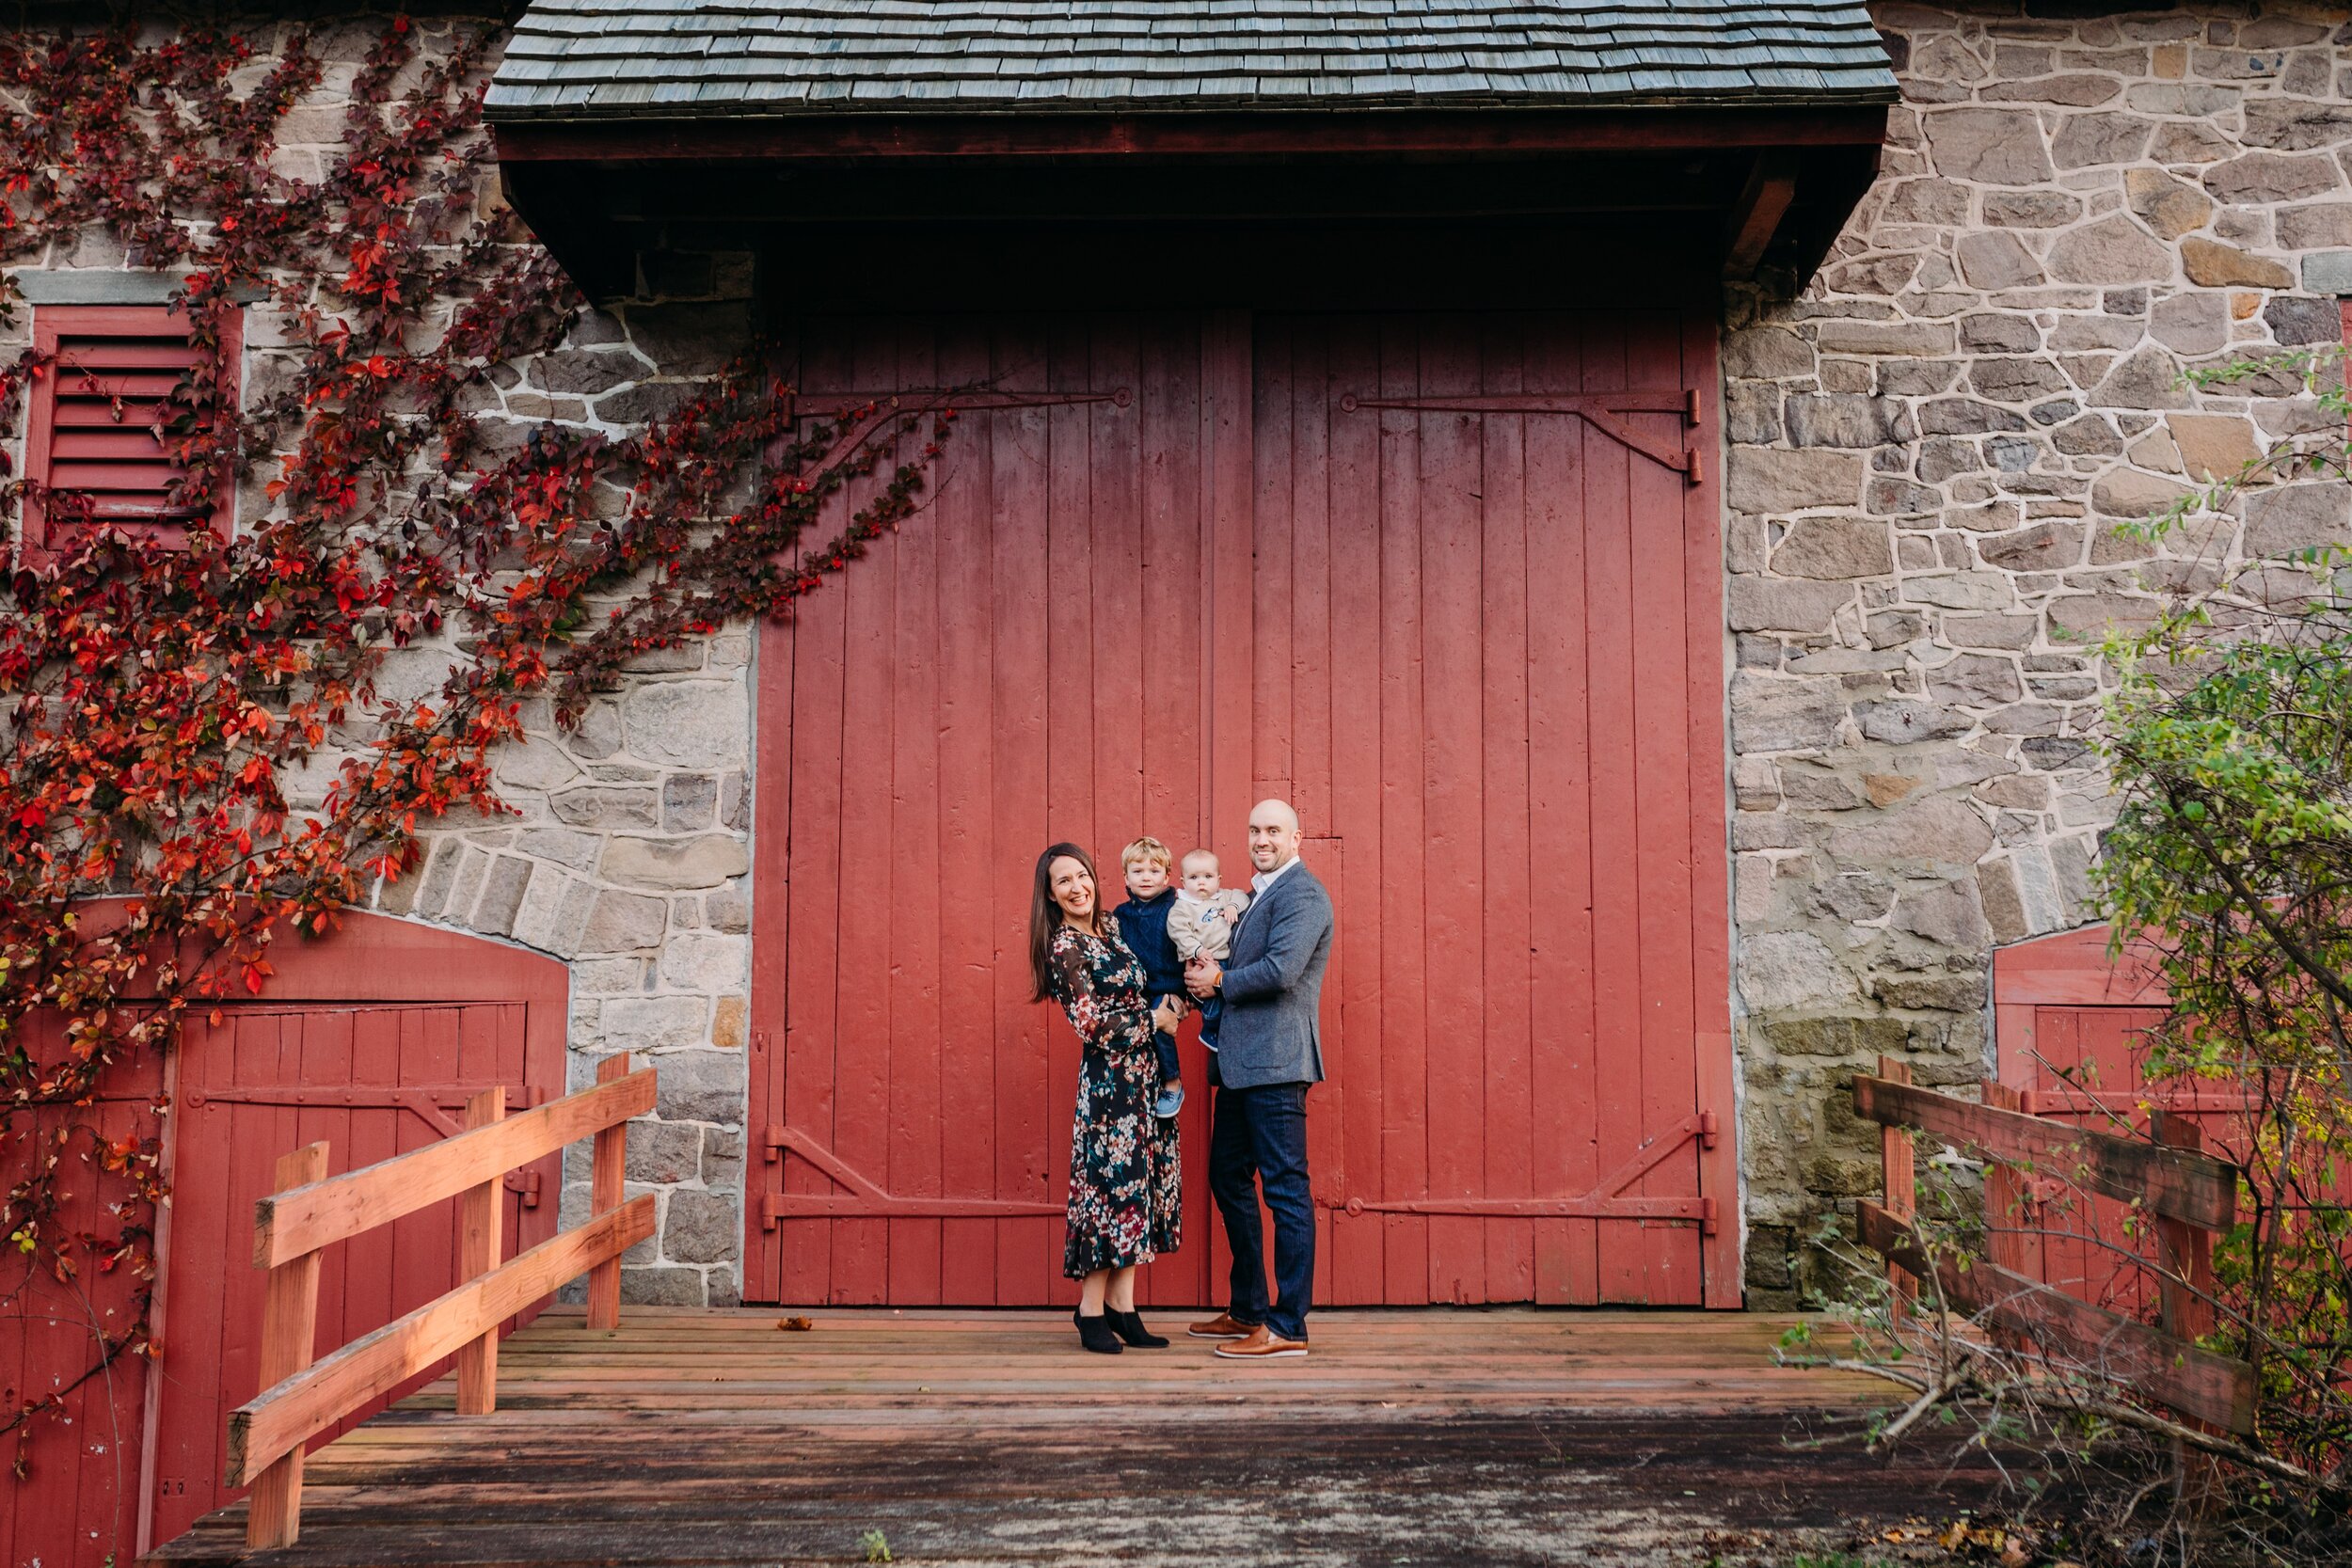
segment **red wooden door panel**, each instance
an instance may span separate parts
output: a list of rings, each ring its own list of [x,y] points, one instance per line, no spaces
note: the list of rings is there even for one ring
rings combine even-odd
[[[971,408],[925,515],[762,638],[754,1085],[771,1158],[747,1250],[755,1300],[1028,1305],[1072,1298],[1057,1271],[1076,1040],[1028,998],[1024,927],[1033,856],[1057,836],[1090,846],[1116,897],[1118,847],[1139,832],[1216,848],[1238,880],[1247,806],[1267,793],[1294,799],[1339,905],[1340,945],[1325,989],[1327,1083],[1311,1101],[1326,1301],[1738,1302],[1725,944],[1717,498],[1692,449],[1712,450],[1713,328],[1704,314],[1246,319],[1212,315],[804,324],[796,371],[803,389],[877,391],[981,381],[1028,405]],[[1205,1182],[1205,1096],[1187,1028],[1186,1247],[1149,1271],[1147,1300],[1214,1301],[1225,1264]]]
[[[2108,954],[2109,928],[2102,926],[2039,938],[1995,953],[1994,970],[1998,1079],[2022,1091],[2025,1111],[2108,1131],[2122,1123],[2144,1132],[2152,1108],[2162,1107],[2193,1120],[2208,1150],[2224,1159],[2243,1160],[2249,1149],[2244,1097],[2225,1086],[2179,1080],[2150,1084],[2145,1077],[2150,1034],[2169,1017],[2169,999],[2153,954],[2130,947],[2118,958]],[[2003,1238],[2012,1266],[2087,1300],[2153,1318],[2156,1302],[2136,1259],[2153,1255],[2153,1236],[2135,1234],[2126,1206],[2055,1180],[2025,1178],[2029,1207],[2020,1214],[1988,1216],[1993,1225],[2034,1231]]]
[[[1030,321],[821,320],[800,327],[796,383],[808,395],[986,383],[1001,397],[964,407],[922,520],[890,537],[762,641],[754,1122],[768,1147],[766,1195],[748,1213],[747,1291],[755,1300],[1028,1305],[1075,1298],[1060,1275],[1061,1210],[1079,1047],[1063,1022],[1029,1000],[1025,926],[1033,857],[1057,837],[1089,845],[1116,900],[1119,846],[1146,831],[1185,849],[1204,837],[1203,328],[1199,317],[1098,317]],[[1195,1159],[1185,1194],[1195,1243],[1152,1269],[1142,1287],[1153,1301],[1202,1299],[1206,1176]],[[1204,1138],[1205,1094],[1184,1113],[1188,1142]],[[1189,1028],[1184,1048],[1197,1085],[1200,1053]]]
[[[2160,1006],[2038,1005],[2032,1008],[2031,1048],[2020,1050],[2020,1076],[2010,1080],[2026,1089],[2027,1111],[2104,1131],[2115,1131],[2119,1121],[2143,1131],[2147,1127],[2144,1035],[2163,1023],[2168,1010]],[[2140,1309],[2142,1277],[2136,1260],[2151,1243],[2129,1233],[2127,1206],[2054,1180],[2035,1180],[2026,1182],[2041,1199],[2027,1215],[1994,1218],[1997,1226],[2023,1220],[2042,1234],[2020,1238],[2025,1271],[2084,1299],[2130,1313]],[[2226,1117],[2198,1115],[2201,1130],[2217,1145],[2226,1141]]]
[[[1712,444],[1687,389],[1712,384],[1712,328],[1674,312],[1266,319],[1257,332],[1253,793],[1283,793],[1348,848],[1339,942],[1349,967],[1340,1030],[1346,1064],[1316,1113],[1341,1124],[1343,1209],[1329,1216],[1333,1302],[1701,1302],[1703,1240],[1718,1300],[1737,1301],[1736,1253],[1701,1230],[1707,1200],[1733,1225],[1727,1097],[1700,1084],[1726,1082],[1718,590],[1711,489],[1693,483],[1685,453]]]
[[[127,1269],[102,1273],[86,1265],[65,1280],[33,1269],[10,1247],[4,1262],[6,1290],[0,1296],[0,1408],[13,1417],[31,1402],[62,1393],[62,1413],[36,1418],[29,1430],[11,1434],[0,1452],[28,1464],[23,1479],[0,1479],[0,1547],[10,1566],[32,1563],[99,1567],[110,1550],[135,1542],[148,1362],[123,1355],[94,1376],[94,1332],[119,1333],[131,1312],[135,1283]],[[151,1057],[112,1084],[92,1120],[107,1139],[159,1137],[161,1122],[151,1108],[164,1083],[163,1062]],[[99,1210],[104,1195],[93,1180],[69,1180],[58,1221],[69,1229],[111,1236],[117,1224]],[[34,1060],[60,1060],[64,1043],[53,1015],[33,1015],[24,1028]],[[31,1117],[19,1148],[33,1154],[49,1150],[63,1118],[46,1111]],[[74,1169],[88,1145],[77,1137],[58,1153]]]
[[[555,1086],[545,1064],[527,1061],[526,1004],[488,1002],[442,1006],[249,1006],[228,1008],[219,1026],[190,1025],[179,1053],[172,1227],[166,1267],[165,1323],[155,1433],[153,1541],[167,1541],[236,1495],[219,1486],[226,1415],[258,1392],[258,1343],[264,1274],[249,1265],[253,1202],[268,1191],[277,1155],[320,1138],[329,1143],[328,1169],[336,1174],[426,1145],[461,1129],[457,1117],[466,1097],[495,1083],[507,1085],[509,1108],[523,1108]],[[330,1352],[457,1284],[454,1199],[324,1252],[316,1350]],[[552,1235],[561,1168],[553,1156],[534,1167],[541,1201],[510,1187],[502,1228],[506,1256]],[[446,1370],[444,1363],[319,1437],[320,1445]]]

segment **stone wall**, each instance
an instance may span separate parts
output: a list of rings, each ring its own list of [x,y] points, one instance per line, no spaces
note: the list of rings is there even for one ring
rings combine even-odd
[[[656,1113],[629,1127],[627,1193],[656,1196],[660,1229],[623,1259],[625,1301],[723,1306],[739,1300],[750,937],[751,630],[737,626],[705,641],[636,660],[620,689],[595,699],[576,730],[559,731],[544,700],[526,707],[527,740],[504,749],[496,763],[501,796],[516,816],[465,821],[433,836],[422,870],[377,890],[376,908],[512,940],[571,961],[570,1086],[587,1085],[603,1057],[625,1050],[646,1053],[660,1069]],[[562,349],[501,373],[499,397],[517,438],[544,420],[617,432],[660,411],[739,352],[751,331],[749,256],[670,254],[657,260],[664,290],[582,317]],[[568,1150],[561,1223],[573,1225],[587,1216],[588,1147]],[[412,664],[417,678],[437,683],[445,662]]]
[[[2204,392],[2181,386],[2183,370],[2340,338],[2337,290],[2352,290],[2352,27],[2321,8],[2206,5],[2147,11],[2044,4],[1948,8],[1890,3],[1873,7],[1904,84],[1879,179],[1818,277],[1794,301],[1769,277],[1727,298],[1725,361],[1736,932],[1752,1302],[1779,1304],[1803,1288],[1809,1221],[1878,1185],[1875,1129],[1854,1123],[1843,1085],[1883,1051],[1909,1057],[1922,1082],[1971,1085],[1988,1066],[1987,978],[1993,946],[2092,920],[2090,867],[2112,807],[2089,740],[2106,678],[2091,652],[2106,624],[2144,619],[2161,593],[2208,583],[2234,558],[2344,532],[2344,487],[2302,485],[2249,495],[2233,515],[2155,548],[2117,532],[2208,474],[2225,476],[2280,436],[2317,429],[2312,403],[2280,379]]]
[[[604,1055],[628,1049],[651,1053],[660,1069],[657,1111],[630,1128],[628,1191],[656,1195],[660,1230],[624,1259],[623,1297],[635,1302],[730,1305],[739,1298],[749,956],[751,632],[739,626],[698,645],[641,660],[619,689],[596,698],[577,732],[559,733],[544,702],[525,710],[531,737],[501,753],[497,771],[513,816],[458,816],[427,835],[428,858],[418,873],[375,890],[375,909],[516,942],[570,961],[570,1084],[584,1086]],[[751,256],[676,246],[646,257],[637,297],[582,317],[561,350],[500,371],[482,409],[517,445],[543,420],[616,432],[668,409],[741,348],[753,326]],[[326,65],[323,86],[286,119],[277,166],[313,179],[338,148],[347,86],[392,14],[316,23],[307,30]],[[102,232],[12,268],[33,303],[160,303],[177,278],[126,269],[121,246]],[[244,384],[250,390],[291,376],[295,350],[274,311],[247,310]],[[447,643],[409,649],[386,664],[377,686],[389,696],[437,689],[454,657]],[[235,26],[258,47],[244,74],[258,81],[278,53],[289,24],[267,16]],[[587,1147],[571,1150],[561,1216],[567,1226],[586,1215]],[[469,20],[462,8],[418,21],[428,55]],[[295,807],[315,803],[333,769],[325,763],[288,782]],[[239,515],[251,517],[266,503],[264,463],[239,495]],[[28,341],[31,313],[20,310],[6,353]]]

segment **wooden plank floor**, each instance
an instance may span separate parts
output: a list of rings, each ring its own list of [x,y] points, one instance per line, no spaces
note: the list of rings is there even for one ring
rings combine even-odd
[[[1199,1340],[1107,1358],[1078,1353],[1067,1316],[1043,1312],[820,1312],[807,1332],[780,1331],[775,1312],[630,1308],[618,1332],[590,1333],[576,1310],[555,1309],[504,1345],[497,1415],[460,1418],[445,1379],[310,1456],[300,1543],[247,1560],[263,1565],[739,1564],[863,1561],[866,1532],[882,1530],[896,1561],[930,1563],[1254,1563],[1661,1561],[1708,1529],[1823,1527],[1848,1515],[1913,1513],[1936,1493],[1963,1507],[1991,1484],[1990,1467],[1822,1455],[1788,1441],[1883,1399],[1882,1386],[1848,1375],[1775,1368],[1771,1350],[1790,1320],[1772,1315],[1510,1311],[1321,1312],[1308,1359],[1253,1366],[1216,1360]],[[155,1556],[174,1564],[244,1560],[242,1504],[211,1514]]]

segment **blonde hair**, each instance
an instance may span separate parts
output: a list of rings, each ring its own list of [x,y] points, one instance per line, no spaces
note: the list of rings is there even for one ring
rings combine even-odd
[[[1219,865],[1218,859],[1213,851],[1205,847],[1200,847],[1187,852],[1182,859],[1181,864],[1182,868],[1189,868],[1196,861],[1206,861],[1213,866]]]
[[[1142,836],[1129,843],[1121,852],[1120,863],[1123,868],[1138,860],[1153,861],[1164,867],[1173,868],[1174,862],[1169,850],[1161,841],[1150,836]]]

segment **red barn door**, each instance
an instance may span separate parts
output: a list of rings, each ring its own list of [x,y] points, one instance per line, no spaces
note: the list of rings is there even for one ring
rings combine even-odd
[[[1118,847],[1138,832],[1216,848],[1238,881],[1248,805],[1269,793],[1294,800],[1339,907],[1340,946],[1324,995],[1329,1083],[1311,1101],[1325,1302],[1737,1302],[1736,1169],[1731,1142],[1718,550],[1711,316],[1634,313],[1248,319],[1239,313],[1028,322],[811,324],[798,371],[805,389],[876,391],[984,380],[1021,404],[970,412],[927,514],[762,638],[754,1123],[767,1119],[768,1193],[752,1206],[747,1294],[790,1302],[1030,1305],[1073,1297],[1057,1271],[1076,1042],[1057,1014],[1029,1002],[1024,930],[1033,857],[1055,837],[1091,847],[1115,888]],[[1224,1273],[1205,1182],[1205,1100],[1187,1031],[1186,1245],[1147,1278],[1156,1302],[1214,1301]]]
[[[1347,851],[1338,937],[1347,963],[1342,1050],[1316,1111],[1339,1132],[1330,1302],[1736,1303],[1736,1201],[1726,1009],[1720,567],[1710,484],[1713,330],[1703,315],[1629,312],[1268,319],[1257,330],[1252,794],[1283,793]]]
[[[925,513],[766,632],[761,645],[753,1136],[766,1147],[767,1192],[748,1206],[747,1296],[797,1302],[1029,1305],[1075,1297],[1060,1278],[1062,1202],[1079,1046],[1064,1022],[1029,999],[1025,927],[1034,857],[1057,838],[1090,846],[1115,900],[1120,846],[1145,831],[1189,848],[1205,822],[1204,699],[1209,625],[1202,567],[1216,477],[1208,465],[1211,356],[1202,319],[1191,315],[1010,321],[831,321],[803,327],[797,384],[806,395],[990,383],[999,404],[964,407]],[[1199,1161],[1186,1173],[1192,1244],[1153,1270],[1146,1291],[1156,1300],[1201,1300],[1208,1191]],[[1186,1138],[1204,1137],[1205,1094],[1184,1112]]]

